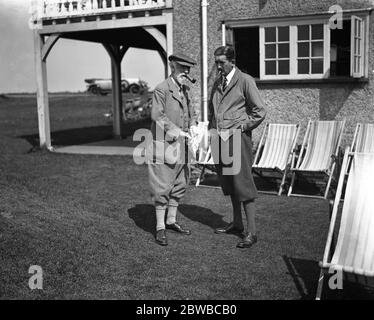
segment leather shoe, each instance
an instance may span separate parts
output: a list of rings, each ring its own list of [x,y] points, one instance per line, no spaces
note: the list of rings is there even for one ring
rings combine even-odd
[[[168,245],[165,229],[160,229],[162,230],[158,230],[156,234],[156,243],[157,243],[162,246],[166,246]]]
[[[168,229],[182,234],[189,235],[191,234],[191,231],[187,229],[185,229],[176,222],[172,224],[166,224],[166,229]]]
[[[257,242],[257,236],[249,233],[249,234],[246,235],[237,245],[238,248],[249,248]]]
[[[216,228],[214,232],[217,234],[238,234],[242,233],[244,229],[240,229],[234,226],[233,223],[231,223],[227,226],[222,228]]]

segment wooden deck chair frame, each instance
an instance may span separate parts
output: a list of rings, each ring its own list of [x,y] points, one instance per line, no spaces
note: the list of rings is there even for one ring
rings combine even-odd
[[[206,167],[208,165],[215,165],[208,160],[210,160],[212,159],[211,146],[209,146],[207,151],[203,160],[198,162],[198,164],[202,165],[202,169],[198,178],[195,185],[197,187],[205,187],[218,188],[214,186],[206,186],[201,184],[201,182],[204,176]]]
[[[340,147],[345,125],[345,119],[336,122],[342,122],[338,136],[336,146],[334,151],[330,158],[329,162],[328,169],[324,171],[316,171],[300,170],[296,169],[301,165],[304,157],[304,152],[306,153],[308,147],[307,144],[309,137],[311,133],[311,127],[313,122],[318,122],[318,120],[316,121],[309,120],[306,132],[303,141],[296,166],[295,167],[295,162],[296,156],[292,156],[292,161],[291,168],[292,176],[289,190],[288,191],[288,196],[295,196],[315,198],[320,198],[327,199],[336,166]],[[300,194],[292,192],[296,177],[296,173],[300,175],[307,173],[318,174],[323,174],[328,176],[328,180],[325,191],[324,196],[320,196]]]
[[[285,184],[286,180],[291,164],[300,130],[299,124],[296,124],[296,130],[295,134],[292,139],[292,142],[290,146],[289,152],[286,153],[287,157],[285,170],[283,170],[275,166],[272,168],[264,168],[257,166],[260,161],[263,155],[262,153],[260,157],[261,150],[263,153],[263,146],[264,148],[268,137],[270,127],[271,123],[267,123],[263,131],[255,156],[252,169],[254,173],[263,178],[266,178],[262,174],[262,172],[270,172],[279,174],[281,177],[281,182],[279,188],[277,192],[257,190],[262,193],[276,194],[280,196],[282,194]]]
[[[374,126],[373,124],[365,123],[357,123],[355,130],[354,135],[351,146],[351,151],[354,152],[374,152],[374,141],[372,146],[373,150],[372,150],[367,151],[365,146],[363,151],[361,148],[360,150],[358,145],[364,137],[363,136],[365,127],[368,126]],[[374,137],[372,137],[373,141],[374,139]]]
[[[324,280],[325,275],[328,273],[329,269],[334,266],[328,261],[332,261],[333,251],[335,250],[335,246],[333,245],[334,231],[335,231],[339,205],[342,199],[341,200],[344,185],[350,169],[351,168],[350,164],[352,160],[356,153],[350,151],[350,147],[346,147],[345,151],[342,166],[338,183],[335,199],[332,206],[332,211],[327,239],[323,257],[323,260],[319,263],[320,269],[321,267],[318,283],[316,295],[316,300],[320,300],[321,298]],[[344,268],[343,266],[339,266],[343,272],[354,274],[366,277],[374,277],[374,272],[368,272],[364,270],[348,270],[348,268]]]

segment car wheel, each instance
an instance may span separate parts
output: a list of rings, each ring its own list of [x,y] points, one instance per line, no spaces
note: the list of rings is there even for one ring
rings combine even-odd
[[[131,84],[129,88],[129,92],[133,94],[138,94],[140,91],[140,86],[136,84]]]
[[[126,92],[129,87],[129,85],[128,81],[124,80],[123,79],[121,84],[122,90],[122,92]]]
[[[92,94],[98,95],[100,93],[100,89],[98,87],[94,86],[90,88],[90,90]]]

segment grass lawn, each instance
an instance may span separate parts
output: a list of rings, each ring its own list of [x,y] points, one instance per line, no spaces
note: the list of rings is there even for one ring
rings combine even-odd
[[[160,247],[154,243],[155,214],[149,197],[146,166],[135,166],[131,157],[56,154],[44,151],[28,152],[35,144],[38,131],[35,97],[0,97],[0,299],[314,299],[319,272],[318,263],[322,258],[329,222],[328,203],[322,200],[261,195],[257,202],[258,212],[257,218],[259,241],[251,250],[241,250],[234,247],[239,239],[234,235],[217,235],[212,232],[214,228],[231,221],[231,210],[229,200],[223,196],[219,189],[190,187],[180,208],[179,221],[194,232],[189,237],[168,233],[169,247]],[[111,97],[78,96],[52,96],[50,105],[52,137],[55,144],[66,144],[110,137],[111,128],[102,114],[110,109]],[[324,299],[374,299],[374,290],[344,282],[345,291],[324,290]],[[28,286],[30,265],[40,265],[44,271],[43,290],[30,290]]]

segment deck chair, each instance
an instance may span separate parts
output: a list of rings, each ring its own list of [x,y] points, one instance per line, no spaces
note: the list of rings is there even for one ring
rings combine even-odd
[[[358,123],[355,130],[354,137],[352,142],[351,149],[352,152],[369,153],[374,153],[374,124],[362,123]]]
[[[343,132],[345,124],[345,120],[341,121],[313,121],[309,120],[303,143],[296,163],[296,157],[293,157],[293,162],[291,166],[292,177],[290,187],[288,192],[288,196],[303,196],[307,197],[322,198],[319,196],[292,193],[296,177],[300,175],[307,175],[319,179],[323,179],[327,176],[328,180],[323,198],[327,198],[336,165]]]
[[[352,153],[348,147],[346,148],[333,207],[328,235],[322,263],[320,261],[321,272],[318,284],[316,299],[320,300],[322,292],[324,277],[328,271],[340,271],[345,276],[349,276],[353,277],[357,280],[364,279],[366,284],[374,278],[374,201],[372,184],[374,180],[374,153]],[[343,200],[343,205],[340,222],[340,227],[336,224],[337,219],[339,204]],[[336,250],[332,250],[333,234],[339,229],[335,249]],[[347,175],[348,177],[344,195],[344,199],[342,199],[342,194],[344,182]]]
[[[278,124],[268,123],[265,127],[259,144],[256,153],[252,168],[255,173],[261,177],[265,178],[264,173],[276,173],[281,175],[281,182],[277,194],[281,196],[285,182],[291,163],[293,152],[295,148],[300,128],[299,125],[293,124]]]
[[[202,168],[199,176],[197,180],[195,185],[196,187],[200,186],[200,184],[202,180],[204,177],[205,171],[207,166],[214,166],[214,163],[212,154],[211,150],[211,146],[210,146],[206,149],[205,149],[202,147],[199,148],[199,154],[197,163],[202,166]]]

